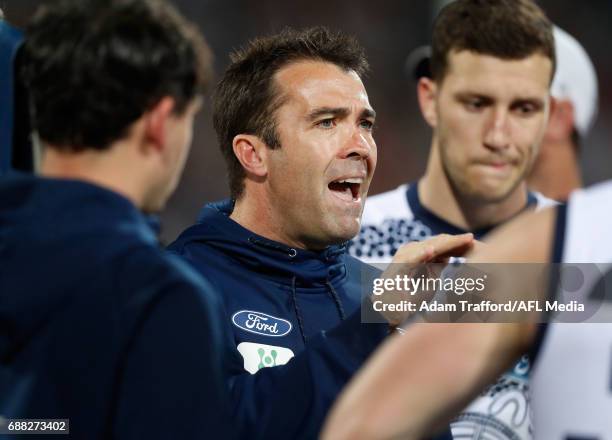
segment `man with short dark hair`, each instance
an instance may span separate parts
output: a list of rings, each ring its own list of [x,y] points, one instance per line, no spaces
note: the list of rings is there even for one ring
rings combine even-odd
[[[477,238],[481,238],[495,226],[509,219],[525,208],[551,203],[538,194],[527,192],[525,179],[537,154],[546,126],[550,104],[549,88],[555,69],[555,56],[552,26],[538,6],[530,0],[455,0],[442,10],[434,23],[430,67],[433,78],[421,77],[418,84],[417,92],[422,114],[433,130],[430,154],[425,172],[418,182],[369,198],[366,205],[360,233],[349,246],[349,253],[367,261],[388,261],[403,243],[422,239],[440,233],[474,232]]]
[[[42,7],[29,24],[20,73],[29,90],[33,127],[44,148],[40,176],[10,172],[0,183],[0,430],[11,431],[11,419],[68,419],[68,424],[55,423],[73,438],[232,438],[228,396],[221,364],[225,335],[220,330],[218,300],[207,283],[185,264],[160,250],[154,230],[144,214],[160,210],[178,182],[191,142],[193,120],[210,77],[210,55],[201,35],[168,4],[156,0],[99,1],[74,0]]]
[[[580,169],[580,154],[584,143],[596,119],[598,108],[598,82],[595,69],[587,52],[574,37],[557,26],[553,27],[555,46],[556,69],[551,87],[551,95],[555,100],[555,105],[551,107],[549,121],[536,158],[527,178],[527,184],[530,189],[552,199],[560,201],[566,200],[570,192],[582,186],[582,177]],[[410,75],[417,80],[423,77],[431,77],[431,46],[421,46],[413,51],[406,62]]]
[[[439,233],[453,234],[473,232],[477,239],[482,239],[494,228],[527,209],[538,208],[554,203],[539,194],[529,192],[526,181],[546,129],[551,104],[550,87],[555,69],[555,54],[552,26],[542,10],[531,0],[455,0],[441,10],[433,26],[431,61],[432,78],[422,77],[418,82],[417,93],[423,117],[433,130],[429,159],[424,174],[418,181],[369,198],[366,204],[360,233],[349,245],[350,254],[368,262],[388,261],[405,242],[422,240]],[[529,360],[525,358],[484,395],[466,410],[452,426],[455,436],[470,436],[483,430],[494,436],[510,435],[519,438],[530,438],[530,423],[528,403],[528,382]],[[516,410],[504,405],[507,399],[516,402]]]
[[[215,93],[214,124],[229,171],[230,187],[233,199],[204,207],[197,224],[189,228],[170,246],[219,288],[226,311],[224,318],[234,337],[233,356],[228,367],[235,417],[241,427],[240,435],[261,438],[314,438],[318,433],[324,417],[338,392],[369,354],[388,333],[388,324],[361,324],[362,285],[378,272],[346,254],[344,243],[358,232],[363,204],[376,163],[376,146],[372,134],[375,115],[361,79],[368,66],[361,48],[352,38],[319,27],[302,31],[287,30],[279,34],[254,40],[235,54]],[[470,245],[470,235],[458,238],[453,246]]]

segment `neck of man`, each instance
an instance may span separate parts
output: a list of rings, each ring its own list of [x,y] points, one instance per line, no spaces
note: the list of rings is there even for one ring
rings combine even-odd
[[[246,186],[241,197],[236,202],[230,218],[245,228],[254,233],[263,237],[283,244],[289,247],[294,248],[314,250],[319,250],[326,247],[313,246],[298,238],[292,231],[287,229],[286,224],[291,222],[286,219],[287,212],[278,212],[274,208],[275,204],[271,203],[270,196],[263,184],[255,184],[251,185],[246,181]]]
[[[453,188],[446,173],[443,168],[440,156],[434,140],[432,144],[426,172],[419,182],[418,194],[422,205],[430,211],[447,222],[467,231],[473,231],[482,228],[496,225],[506,221],[518,214],[524,209],[527,203],[527,194],[525,182],[521,182],[507,197],[502,200],[491,202],[464,197]]]
[[[45,144],[39,174],[45,177],[61,179],[71,179],[84,181],[113,191],[127,198],[138,208],[142,210],[146,197],[145,187],[141,164],[135,168],[134,164],[139,162],[126,156],[130,154],[129,149],[118,145],[102,151],[90,149],[78,152],[68,151],[63,151],[50,145]]]
[[[553,141],[547,140],[542,146],[542,148],[528,178],[528,186],[534,190],[540,192],[546,196],[556,200],[566,200],[571,192],[576,189],[582,187],[582,181],[576,149],[571,141]]]

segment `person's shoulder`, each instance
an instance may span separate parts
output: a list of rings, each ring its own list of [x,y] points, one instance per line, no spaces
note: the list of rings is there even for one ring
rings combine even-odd
[[[191,245],[196,244],[199,246],[205,246],[207,242],[201,238],[212,233],[210,225],[204,222],[198,222],[183,230],[174,241],[167,246],[166,250],[174,254],[182,255],[187,253],[186,249]]]
[[[612,200],[612,180],[608,180],[594,185],[585,189],[581,189],[576,191],[571,194],[570,199],[571,201],[578,200],[588,200],[588,203],[602,208],[612,213],[612,208],[610,208]]]
[[[603,182],[587,188],[574,191],[570,196],[568,200],[568,222],[570,227],[574,230],[578,231],[582,228],[588,228],[582,234],[591,236],[593,240],[597,241],[596,231],[605,235],[599,239],[610,236],[605,232],[609,227],[609,220],[612,215],[612,180]],[[578,223],[582,225],[581,227],[577,226]]]
[[[409,217],[411,213],[407,200],[407,191],[410,184],[403,184],[392,190],[368,197],[366,200],[364,210],[362,217],[362,224],[379,223],[390,216],[397,217]]]
[[[172,293],[173,294],[182,293],[209,297],[213,296],[214,289],[206,279],[181,258],[158,247],[141,245],[121,255],[114,265],[121,270],[117,275],[118,281],[121,285],[123,291],[130,292],[149,292],[153,295]]]
[[[370,197],[366,201],[359,232],[349,243],[348,252],[353,256],[367,262],[383,263],[390,261],[397,248],[406,241],[412,241],[407,234],[416,229],[412,228],[410,223],[414,221],[414,215],[408,201],[408,192],[411,186],[410,184],[403,184],[393,190]]]
[[[607,181],[587,188],[574,191],[569,197],[565,213],[566,217],[563,234],[563,238],[559,238],[563,244],[563,262],[603,262],[610,261],[610,250],[612,246],[612,238],[609,232],[610,217],[612,216],[612,181]]]
[[[204,252],[212,250],[215,246],[208,246],[212,242],[223,241],[227,239],[232,239],[244,232],[241,227],[230,218],[231,213],[233,209],[233,202],[228,199],[205,204],[198,216],[196,222],[182,231],[173,243],[167,246],[167,250],[173,253],[183,256],[188,256],[190,248],[197,247],[200,251]]]

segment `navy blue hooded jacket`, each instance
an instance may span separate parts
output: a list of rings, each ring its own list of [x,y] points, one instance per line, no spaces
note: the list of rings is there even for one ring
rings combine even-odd
[[[182,262],[159,249],[155,235],[140,212],[128,200],[113,192],[79,181],[45,179],[10,173],[0,180],[0,415],[6,418],[69,418],[71,438],[96,439],[123,438],[173,438],[231,438],[226,380],[222,378],[222,350],[228,343],[220,329],[217,295],[210,295],[210,286]]]
[[[341,389],[388,332],[388,326],[381,324],[361,324],[360,306],[362,280],[379,274],[376,270],[345,254],[344,246],[333,246],[319,252],[295,249],[254,234],[229,218],[232,208],[231,202],[227,201],[204,207],[198,223],[184,231],[169,249],[183,257],[208,279],[222,296],[225,309],[224,322],[233,334],[233,356],[228,367],[235,418],[242,438],[315,438],[328,410]]]

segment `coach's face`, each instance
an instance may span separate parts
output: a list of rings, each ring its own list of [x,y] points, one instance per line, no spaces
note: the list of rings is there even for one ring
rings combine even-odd
[[[304,248],[318,249],[350,239],[358,232],[365,199],[376,164],[376,145],[372,136],[372,129],[375,117],[363,84],[358,75],[352,71],[345,71],[333,64],[319,61],[300,61],[286,66],[276,73],[274,80],[283,103],[275,113],[276,127],[281,147],[270,152],[268,163],[268,185],[271,203],[276,213],[282,217],[282,233]]]
[[[507,60],[466,51],[461,51],[448,54],[448,71],[440,83],[419,84],[419,88],[429,85],[432,98],[423,108],[427,120],[434,129],[434,148],[438,148],[440,163],[454,190],[463,196],[477,201],[490,202],[503,200],[514,192],[524,190],[520,183],[524,180],[534,161],[547,124],[550,103],[549,90],[552,68],[552,61],[543,55],[535,54],[520,60]]]

